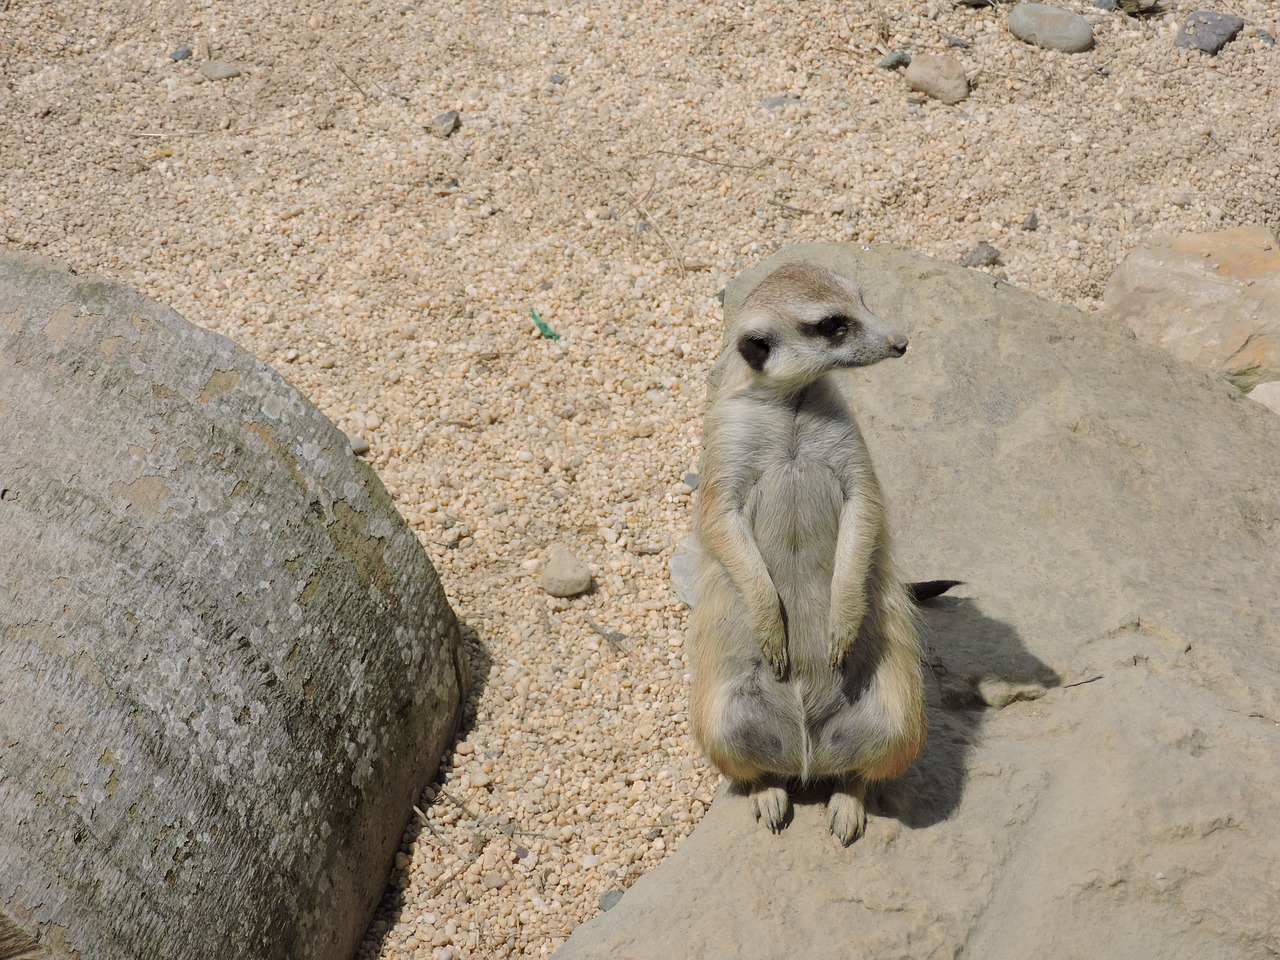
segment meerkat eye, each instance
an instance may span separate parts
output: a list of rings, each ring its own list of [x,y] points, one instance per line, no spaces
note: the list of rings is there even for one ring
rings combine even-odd
[[[773,344],[767,338],[759,336],[745,336],[738,342],[738,350],[740,354],[750,367],[758,373],[763,370]]]
[[[850,321],[848,317],[842,314],[834,314],[826,317],[811,327],[814,333],[828,339],[846,334],[850,325]]]

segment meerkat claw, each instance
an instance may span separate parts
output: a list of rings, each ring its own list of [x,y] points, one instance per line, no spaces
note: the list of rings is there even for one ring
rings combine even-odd
[[[860,791],[849,791],[838,789],[833,792],[828,805],[827,821],[830,831],[842,845],[847,847],[863,835],[866,825],[866,815],[864,802],[859,795]]]
[[[784,788],[777,786],[769,786],[754,790],[751,799],[753,815],[758,822],[763,820],[765,824],[772,833],[777,834],[785,827],[789,804],[788,795]]]

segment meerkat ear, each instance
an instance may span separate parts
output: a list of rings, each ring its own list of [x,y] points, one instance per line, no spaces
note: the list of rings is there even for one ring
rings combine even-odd
[[[748,335],[741,338],[738,343],[738,352],[752,369],[757,372],[762,372],[773,345],[768,338],[756,335]]]

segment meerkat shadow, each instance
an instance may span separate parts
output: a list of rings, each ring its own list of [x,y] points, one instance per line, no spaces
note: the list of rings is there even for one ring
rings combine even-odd
[[[925,749],[914,765],[899,779],[875,786],[868,794],[869,811],[894,818],[910,828],[925,828],[949,819],[961,804],[972,754],[979,749],[983,725],[997,711],[991,704],[1032,697],[1063,682],[1056,672],[1030,652],[1013,626],[982,614],[980,598],[938,597],[921,604],[924,624],[926,707],[931,725]]]

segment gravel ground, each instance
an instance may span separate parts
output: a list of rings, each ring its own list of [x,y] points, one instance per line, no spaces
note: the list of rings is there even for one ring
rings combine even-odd
[[[687,528],[705,374],[719,342],[717,293],[736,272],[790,241],[894,241],[958,263],[986,241],[1002,253],[987,271],[1042,294],[1093,309],[1116,262],[1148,234],[1280,222],[1280,16],[1271,0],[1204,0],[1246,19],[1245,30],[1216,57],[1174,48],[1176,29],[1199,4],[1168,0],[1159,16],[1138,20],[1062,0],[1094,24],[1096,48],[1074,56],[1024,45],[1004,30],[1007,7],[972,10],[939,0],[731,4],[697,2],[564,4],[355,2],[0,0],[0,239],[127,282],[252,350],[371,447],[368,456],[429,552],[467,629],[478,684],[462,741],[422,803],[360,958],[548,956],[570,931],[675,848],[702,816],[718,782],[691,744],[685,719],[684,610],[669,592],[666,560]],[[973,80],[973,96],[952,107],[921,97],[878,61],[891,50],[955,55]],[[594,568],[594,593],[559,601],[539,589],[539,564],[560,543]],[[452,108],[462,121],[449,137],[432,133],[432,119]],[[207,80],[208,60],[231,64],[239,76]],[[540,336],[531,308],[561,337]]]

